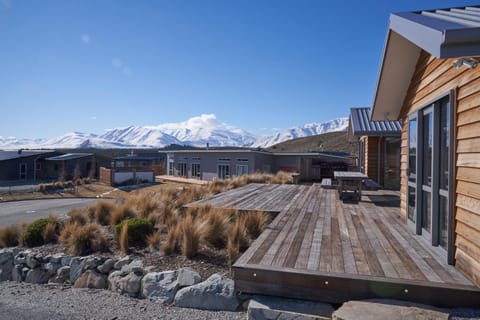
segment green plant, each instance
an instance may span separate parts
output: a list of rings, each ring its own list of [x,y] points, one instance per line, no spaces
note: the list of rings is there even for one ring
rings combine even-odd
[[[115,226],[116,231],[117,235],[120,235],[124,224],[128,224],[128,244],[136,246],[142,246],[146,244],[146,239],[154,230],[154,226],[149,220],[140,218],[132,218],[123,221]]]
[[[19,243],[20,231],[18,226],[5,226],[7,227],[0,228],[0,248],[17,246]]]
[[[26,246],[31,247],[42,245],[45,241],[44,236],[46,226],[50,223],[55,225],[55,232],[58,233],[60,229],[60,222],[57,217],[50,216],[52,217],[38,219],[31,223],[26,229],[23,235],[23,239]]]

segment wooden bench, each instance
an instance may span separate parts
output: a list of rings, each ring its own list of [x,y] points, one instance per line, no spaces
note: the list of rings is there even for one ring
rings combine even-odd
[[[332,180],[329,178],[323,178],[321,181],[320,185],[323,189],[324,188],[330,189],[332,186]]]

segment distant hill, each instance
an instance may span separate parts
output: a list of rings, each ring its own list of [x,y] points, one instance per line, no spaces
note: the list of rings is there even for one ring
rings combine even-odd
[[[317,135],[299,138],[285,141],[267,148],[267,150],[274,152],[297,152],[320,151],[324,151],[345,152],[356,156],[358,152],[357,147],[357,143],[348,141],[347,136],[347,132],[341,131],[343,132],[333,132]]]

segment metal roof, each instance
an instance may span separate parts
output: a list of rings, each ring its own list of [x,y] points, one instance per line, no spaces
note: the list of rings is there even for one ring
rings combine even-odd
[[[416,66],[417,61],[422,49],[433,56],[441,59],[470,56],[480,56],[480,6],[471,6],[398,13],[391,14],[389,24],[373,105],[372,120],[394,120],[398,118],[401,107]]]
[[[370,108],[351,108],[350,119],[350,123],[349,130],[352,130],[351,134],[354,136],[397,136],[401,135],[402,127],[401,121],[370,121]]]
[[[61,155],[47,158],[44,160],[53,161],[62,161],[73,160],[91,156],[93,156],[93,154],[91,153],[69,153]]]
[[[54,151],[50,150],[42,150],[44,151],[38,150],[19,150],[17,151],[0,151],[0,161],[22,158],[34,156],[40,156],[44,155],[45,156]]]

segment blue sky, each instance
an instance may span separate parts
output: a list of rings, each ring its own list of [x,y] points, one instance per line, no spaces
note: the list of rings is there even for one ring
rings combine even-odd
[[[219,120],[257,134],[268,134],[277,129],[283,129],[311,122],[320,122],[348,115],[350,107],[371,105],[384,43],[389,13],[474,4],[474,1],[403,1],[263,0],[193,0],[151,1],[67,0],[47,1],[0,0],[0,136],[23,138],[52,138],[71,131],[102,133],[105,129],[134,125],[153,125],[169,122],[179,122],[201,114],[215,114]]]

